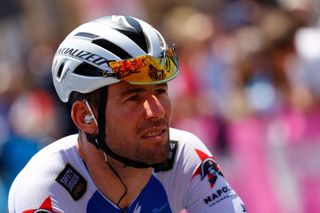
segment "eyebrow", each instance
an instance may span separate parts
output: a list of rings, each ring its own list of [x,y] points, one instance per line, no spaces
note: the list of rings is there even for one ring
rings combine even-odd
[[[122,92],[120,96],[123,97],[133,94],[138,93],[140,93],[146,90],[143,88],[132,88],[127,90],[126,90],[123,92]]]
[[[143,87],[136,87],[134,88],[130,88],[124,91],[120,94],[121,97],[125,97],[132,94],[141,93],[147,90]],[[160,88],[164,87],[166,88],[168,87],[166,83],[161,84],[155,85],[154,89],[155,88]]]

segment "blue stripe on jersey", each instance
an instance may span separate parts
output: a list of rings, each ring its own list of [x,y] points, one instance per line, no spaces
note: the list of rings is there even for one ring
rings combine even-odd
[[[87,213],[119,213],[123,212],[132,213],[172,213],[165,190],[159,181],[153,176],[152,176],[146,186],[135,201],[130,205],[126,211],[124,211],[112,204],[107,200],[103,198],[103,197],[97,190],[90,199],[87,206]]]

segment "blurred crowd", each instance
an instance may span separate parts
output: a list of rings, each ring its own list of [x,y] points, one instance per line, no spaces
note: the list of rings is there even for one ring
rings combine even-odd
[[[169,84],[173,105],[173,113],[172,126],[190,131],[196,134],[204,141],[215,156],[223,169],[224,174],[245,202],[249,212],[268,213],[307,213],[319,212],[320,206],[320,59],[320,1],[316,0],[165,0],[158,1],[138,0],[71,0],[67,1],[31,0],[25,1],[11,0],[1,2],[0,15],[0,212],[5,212],[8,190],[15,176],[38,150],[59,138],[77,131],[71,122],[68,104],[62,104],[55,93],[51,78],[51,61],[58,45],[70,31],[81,23],[102,15],[120,14],[133,16],[146,20],[161,31],[170,46],[174,42],[179,55],[181,75]]]

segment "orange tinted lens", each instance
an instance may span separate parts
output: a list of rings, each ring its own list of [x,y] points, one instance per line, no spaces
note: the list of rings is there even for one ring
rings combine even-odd
[[[113,72],[116,73],[118,79],[132,83],[147,83],[161,81],[165,82],[175,77],[178,73],[178,61],[174,49],[169,49],[165,51],[165,56],[161,58],[156,58],[149,55],[145,55],[141,56],[131,59],[120,61],[113,61],[109,62],[109,66],[111,67]]]
[[[121,79],[134,73],[139,73],[138,69],[139,69],[148,65],[150,60],[148,56],[146,55],[142,56],[141,56],[131,59],[129,59],[121,61],[113,61],[109,62],[109,66],[111,67],[113,72],[116,73],[118,78]]]

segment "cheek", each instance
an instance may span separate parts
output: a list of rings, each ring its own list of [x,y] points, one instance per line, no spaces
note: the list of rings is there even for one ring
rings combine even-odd
[[[110,130],[108,131],[113,131],[124,132],[129,131],[135,124],[137,120],[137,113],[128,107],[107,107],[106,118],[106,128]]]
[[[129,122],[130,118],[125,119],[121,116],[117,116],[113,114],[110,114],[108,118],[106,118],[106,123],[105,130],[108,143],[110,147],[110,148],[114,148],[116,146],[122,146],[122,142],[127,140],[132,137],[132,132],[131,134],[132,129],[131,122]]]
[[[170,100],[169,98],[165,100],[162,104],[163,107],[166,112],[166,116],[169,121],[171,120],[172,109],[172,105]]]

